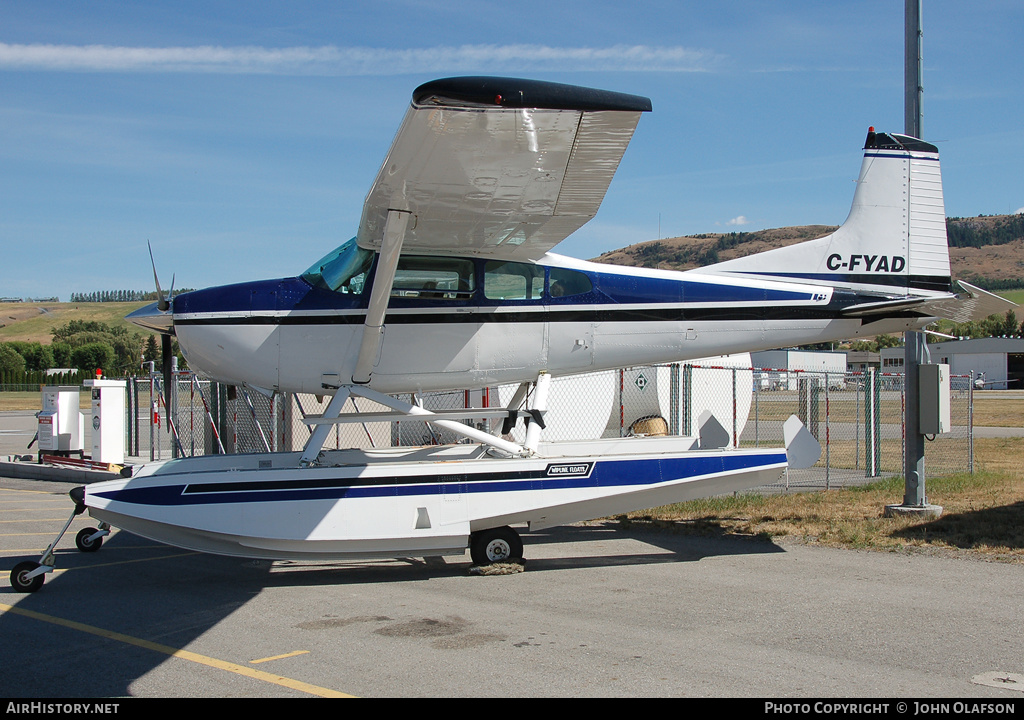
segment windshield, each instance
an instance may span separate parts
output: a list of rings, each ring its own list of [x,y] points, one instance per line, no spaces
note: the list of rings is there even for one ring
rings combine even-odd
[[[358,247],[355,237],[314,263],[301,277],[314,286],[346,294],[362,294],[365,284],[374,256],[373,252]]]

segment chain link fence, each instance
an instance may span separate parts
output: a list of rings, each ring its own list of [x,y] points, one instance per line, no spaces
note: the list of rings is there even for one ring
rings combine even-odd
[[[792,371],[724,365],[673,364],[630,368],[552,379],[542,442],[662,434],[718,437],[717,444],[739,448],[783,446],[783,424],[792,415],[798,416],[822,447],[821,458],[811,469],[790,470],[782,482],[767,489],[825,489],[863,482],[870,478],[903,473],[905,392],[903,374]],[[145,460],[219,453],[257,453],[301,450],[312,431],[304,419],[322,414],[330,398],[304,394],[276,394],[270,397],[256,391],[205,381],[189,373],[177,373],[171,389],[171,419],[168,423],[161,376],[130,378],[128,396],[128,454]],[[951,377],[951,431],[928,439],[924,457],[929,474],[973,472],[973,386],[968,375]],[[411,418],[395,422],[335,423],[323,448],[373,448],[453,443],[462,441],[454,433]],[[396,396],[431,410],[505,407],[520,386],[512,385],[465,391]],[[363,398],[349,398],[344,413],[383,412],[384,407]],[[502,419],[465,421],[485,431],[500,434]],[[526,438],[522,419],[504,438],[519,442]]]

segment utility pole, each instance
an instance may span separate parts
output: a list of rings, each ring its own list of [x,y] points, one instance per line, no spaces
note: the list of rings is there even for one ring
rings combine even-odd
[[[942,510],[940,506],[929,505],[927,500],[924,449],[925,437],[920,431],[920,392],[919,388],[920,366],[926,359],[927,347],[924,333],[907,331],[905,337],[904,371],[905,411],[905,436],[904,457],[905,491],[903,505],[886,506],[886,515],[922,513],[938,517]],[[921,121],[922,105],[921,40],[922,36],[921,13],[921,0],[905,0],[905,135],[920,139],[922,135]]]

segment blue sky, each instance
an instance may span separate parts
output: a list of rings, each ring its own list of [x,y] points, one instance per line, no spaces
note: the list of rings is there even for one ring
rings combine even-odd
[[[355,233],[363,200],[416,86],[430,79],[471,73],[527,77],[647,95],[652,100],[597,217],[556,249],[580,258],[659,237],[810,224],[841,224],[849,210],[866,128],[903,132],[903,0],[765,2],[756,0],[532,3],[377,0],[370,2],[68,2],[0,0],[0,296],[38,297],[110,289],[153,287],[146,240],[152,243],[164,286],[195,287],[296,274]],[[947,216],[1000,214],[1024,209],[1024,55],[1019,42],[1024,6],[1019,0],[923,0],[924,137],[940,147]]]

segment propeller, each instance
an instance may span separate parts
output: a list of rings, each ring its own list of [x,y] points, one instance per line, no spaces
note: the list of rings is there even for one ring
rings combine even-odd
[[[158,298],[158,309],[162,312],[167,312],[170,308],[173,291],[175,276],[172,274],[172,281],[170,289],[166,298],[164,296],[159,281],[152,249],[151,243],[147,240],[151,261]]]
[[[169,415],[171,411],[171,385],[173,381],[172,362],[173,353],[171,333],[161,333],[161,347],[164,396],[164,406]],[[163,295],[156,268],[151,243],[147,240],[158,298],[157,307],[161,313],[167,313],[171,308],[175,276],[173,275],[170,289],[166,297]],[[168,431],[170,431],[170,422],[168,422]]]

